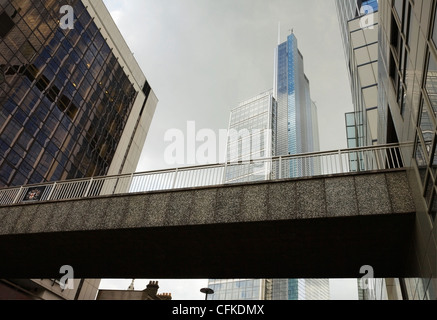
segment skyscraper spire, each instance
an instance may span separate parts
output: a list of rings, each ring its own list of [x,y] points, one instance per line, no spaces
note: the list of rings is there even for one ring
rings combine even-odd
[[[282,44],[281,43],[281,22],[278,22],[278,45]]]
[[[132,279],[132,281],[129,287],[128,288],[129,291],[134,291],[134,285],[135,279]]]

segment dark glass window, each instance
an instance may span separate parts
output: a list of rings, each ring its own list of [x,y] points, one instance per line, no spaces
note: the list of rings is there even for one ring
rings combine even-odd
[[[0,37],[3,38],[7,36],[7,35],[12,29],[15,25],[15,24],[9,15],[5,12],[4,12],[0,14]]]

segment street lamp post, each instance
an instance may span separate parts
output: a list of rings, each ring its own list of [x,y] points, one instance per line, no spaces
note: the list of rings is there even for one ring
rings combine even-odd
[[[213,294],[214,294],[214,290],[213,290],[209,288],[203,288],[199,291],[205,294],[205,300],[207,300],[208,295]]]

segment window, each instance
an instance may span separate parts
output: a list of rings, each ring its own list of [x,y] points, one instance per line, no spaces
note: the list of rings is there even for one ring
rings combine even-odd
[[[15,24],[13,21],[6,12],[4,12],[0,14],[0,37],[3,38],[7,36],[7,35],[15,25]]]
[[[423,100],[423,104],[420,122],[420,127],[424,141],[425,141],[426,149],[426,150],[429,156],[432,151],[432,144],[434,139],[435,131],[435,127],[434,123],[432,119],[426,103]]]
[[[434,19],[434,27],[432,37],[433,42],[436,47],[437,47],[437,14],[436,12]]]
[[[425,179],[427,170],[427,158],[423,148],[422,145],[420,138],[417,138],[416,148],[415,155],[416,162],[418,166],[419,171],[422,182],[423,184]]]
[[[431,104],[433,110],[437,115],[437,65],[435,59],[432,54],[429,54],[428,65],[426,77],[426,82],[425,86],[427,94]]]
[[[437,213],[437,196],[434,191],[434,193],[433,200],[431,206],[430,213],[432,220],[432,221],[436,221]]]
[[[403,16],[403,14],[404,0],[393,0],[394,4],[394,7],[397,14],[400,19],[402,20]]]

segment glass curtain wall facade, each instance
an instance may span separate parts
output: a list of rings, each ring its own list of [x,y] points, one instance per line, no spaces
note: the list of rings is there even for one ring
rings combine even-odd
[[[214,294],[208,297],[209,300],[330,300],[330,290],[329,279],[228,279],[224,280],[214,279],[209,279],[209,288],[214,289]]]
[[[0,106],[0,187],[20,185],[104,175],[108,174],[137,98],[146,101],[151,87],[146,83],[141,83],[142,90],[136,87],[96,24],[82,1],[71,1],[75,19],[73,29],[62,29],[59,24],[61,3],[57,1],[43,1],[16,0],[0,2]]]
[[[350,81],[353,104],[357,123],[363,123],[356,128],[360,130],[357,135],[357,147],[361,147],[378,144],[378,22],[379,18],[378,11],[378,1],[362,1],[336,0],[337,11],[340,24],[340,32],[342,37],[348,72]]]
[[[337,9],[353,93],[356,119],[353,121],[350,114],[346,114],[349,147],[355,144],[354,139],[358,136],[357,145],[367,142],[386,144],[393,143],[416,143],[414,154],[412,149],[402,154],[407,167],[414,158],[409,175],[419,210],[416,233],[416,242],[411,254],[416,261],[416,267],[423,274],[423,278],[407,279],[372,279],[369,287],[362,290],[363,299],[435,299],[437,269],[436,264],[436,237],[428,236],[436,231],[431,221],[436,219],[431,208],[434,180],[427,180],[427,174],[432,167],[435,133],[435,122],[432,110],[427,102],[432,100],[432,93],[426,92],[428,87],[432,87],[433,76],[422,78],[428,69],[427,63],[432,62],[435,44],[432,40],[436,6],[435,1],[411,1],[407,0],[373,1],[356,1],[336,0]],[[355,72],[358,60],[357,49],[368,48],[368,57],[374,57],[373,46],[378,46],[377,110],[378,114],[377,125],[377,140],[371,133],[372,139],[368,138],[370,130],[368,112],[364,113],[358,108],[356,84],[361,81],[360,72]],[[374,39],[368,23],[371,20],[378,31],[377,44],[366,39]],[[357,37],[353,32],[361,32],[365,37]],[[371,5],[365,10],[361,10],[363,5]],[[379,11],[371,17],[370,12]],[[351,160],[351,168],[354,163],[355,158]],[[358,128],[364,124],[362,132]],[[367,62],[377,61],[373,58]],[[373,92],[371,98],[376,99]],[[363,132],[364,140],[360,140]],[[416,185],[420,180],[420,188]]]
[[[0,187],[6,187],[112,174],[131,173],[135,171],[157,103],[157,98],[112,19],[102,0],[73,0],[63,3],[52,0],[0,0]],[[11,282],[3,279],[0,285],[0,292],[3,286],[35,293],[32,299],[93,299],[100,283],[99,279],[74,279],[76,290],[61,290],[58,279],[15,280]],[[73,19],[69,18],[67,28],[60,23],[67,13],[72,14]],[[67,12],[61,12],[61,7],[64,3],[70,6]]]
[[[437,0],[388,0],[380,2],[380,54],[379,58],[380,80],[379,100],[380,114],[380,139],[381,143],[401,142],[412,146],[403,151],[404,160],[410,168],[408,174],[417,209],[414,238],[411,255],[416,273],[421,277],[412,279],[400,279],[403,299],[437,299],[437,226],[436,216],[437,208],[436,165],[437,154],[436,150],[437,140],[437,88],[436,84],[437,64]]]
[[[214,294],[208,296],[208,300],[268,300],[266,297],[266,293],[268,292],[267,287],[272,286],[268,279],[209,279],[208,287],[214,290]]]
[[[363,132],[362,127],[363,125],[361,119],[355,112],[345,114],[346,120],[346,130],[347,142],[348,148],[357,148],[359,145],[360,136]],[[364,162],[362,157],[360,153],[353,153],[349,155],[349,170],[352,172],[357,172],[364,169]]]
[[[330,284],[329,279],[273,279],[272,300],[330,300]]]
[[[276,154],[276,119],[277,105],[272,92],[270,91],[259,95],[242,103],[236,108],[231,111],[228,133],[227,156],[227,160],[229,164],[226,168],[226,183],[233,183],[268,180],[271,176],[271,163],[267,160]],[[267,159],[265,164],[259,164],[255,165],[250,163],[250,160]]]
[[[277,155],[292,155],[311,152],[320,151],[318,132],[317,107],[311,99],[310,90],[310,83],[304,72],[304,60],[302,55],[298,48],[298,40],[292,32],[284,43],[279,44],[276,53],[276,62],[274,90],[278,105],[277,119]],[[302,160],[290,161],[289,167],[283,169],[284,177],[291,177],[311,176],[321,171],[315,163]]]

